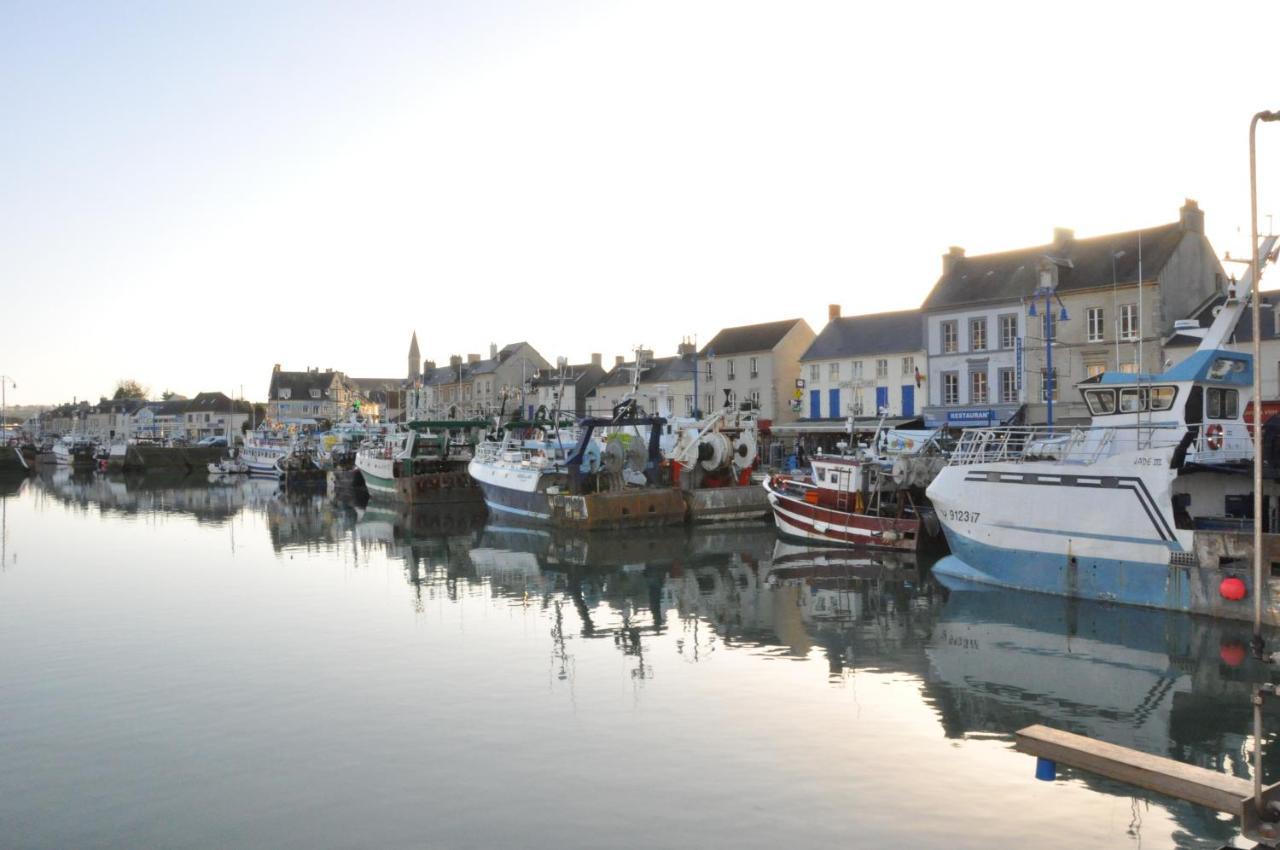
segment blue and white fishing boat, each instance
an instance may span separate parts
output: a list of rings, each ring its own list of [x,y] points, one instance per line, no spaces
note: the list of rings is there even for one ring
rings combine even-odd
[[[1252,593],[1271,595],[1268,587],[1252,588],[1252,441],[1244,414],[1252,395],[1253,357],[1224,347],[1248,303],[1249,278],[1233,287],[1210,328],[1193,331],[1204,336],[1196,350],[1183,361],[1160,374],[1105,373],[1078,385],[1092,416],[1091,427],[1015,426],[965,429],[949,461],[927,489],[953,554],[933,567],[940,575],[1017,589],[1245,619],[1252,617]],[[1273,516],[1280,501],[1280,487],[1272,480],[1263,487]],[[1264,604],[1264,617],[1280,622],[1280,611]],[[1277,241],[1269,236],[1261,252],[1264,257]]]

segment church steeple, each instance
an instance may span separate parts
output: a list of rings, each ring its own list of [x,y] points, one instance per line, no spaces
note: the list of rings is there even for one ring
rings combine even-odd
[[[410,382],[416,383],[421,376],[421,360],[418,342],[416,334],[414,330],[408,354],[408,378]]]

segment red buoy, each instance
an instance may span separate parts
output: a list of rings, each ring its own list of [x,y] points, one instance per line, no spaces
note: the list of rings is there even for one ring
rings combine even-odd
[[[1229,577],[1223,579],[1220,584],[1219,589],[1220,595],[1225,599],[1231,601],[1238,601],[1244,598],[1247,594],[1247,589],[1245,583],[1240,579],[1236,577]]]
[[[1237,640],[1226,640],[1220,646],[1220,657],[1223,662],[1230,667],[1239,667],[1245,660],[1247,651],[1245,645],[1241,642]]]

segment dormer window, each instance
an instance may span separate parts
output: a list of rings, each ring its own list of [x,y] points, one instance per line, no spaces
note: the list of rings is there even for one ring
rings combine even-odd
[[[317,399],[321,398],[321,390],[317,388],[310,389],[310,395],[312,399]]]
[[[279,397],[286,400],[291,398],[291,388],[281,388],[279,391]]]

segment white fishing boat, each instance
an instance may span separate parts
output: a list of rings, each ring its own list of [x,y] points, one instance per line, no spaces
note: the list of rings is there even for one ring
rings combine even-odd
[[[480,420],[440,420],[436,421],[416,421],[379,439],[366,441],[356,452],[355,465],[371,497],[391,499],[412,503],[479,502],[480,495],[466,468],[473,458],[478,435],[488,423]]]
[[[1252,593],[1270,594],[1270,587],[1252,588],[1252,441],[1244,415],[1252,395],[1253,357],[1224,348],[1248,303],[1249,278],[1228,290],[1224,304],[1210,328],[1182,332],[1204,334],[1198,348],[1182,362],[1159,374],[1105,373],[1078,385],[1092,416],[1091,427],[1019,426],[965,429],[949,462],[927,489],[953,554],[934,566],[938,574],[971,581],[1068,596],[1247,619],[1252,616]],[[1272,532],[1280,488],[1271,480],[1263,486]],[[1275,623],[1279,612],[1264,604],[1264,617]],[[1269,236],[1261,252],[1266,257],[1277,241]]]
[[[85,435],[70,434],[62,437],[54,443],[53,452],[57,465],[86,469],[92,469],[95,464],[95,443]]]
[[[245,434],[243,445],[240,451],[240,460],[248,467],[249,475],[273,476],[277,474],[276,462],[291,453],[297,441],[296,436],[282,429],[259,428]]]

